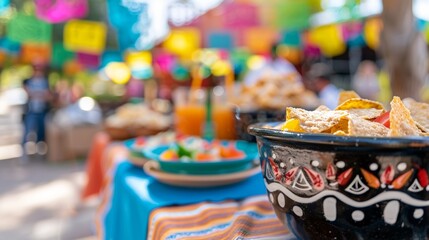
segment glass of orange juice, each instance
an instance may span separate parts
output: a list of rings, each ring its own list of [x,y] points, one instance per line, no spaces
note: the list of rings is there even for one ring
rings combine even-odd
[[[188,88],[177,88],[173,94],[173,96],[175,107],[175,128],[177,133],[181,135],[198,136],[202,137],[204,133],[207,112],[206,107],[207,93],[202,89],[192,90]]]
[[[232,140],[236,139],[236,135],[233,104],[232,106],[228,101],[226,93],[225,88],[220,86],[216,86],[213,90],[211,98],[212,102],[212,117],[214,133],[216,139],[228,140]]]

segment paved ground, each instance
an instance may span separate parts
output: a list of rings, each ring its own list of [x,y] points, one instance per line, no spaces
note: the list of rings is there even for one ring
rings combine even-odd
[[[31,160],[25,164],[18,158],[22,152],[19,144],[21,137],[20,113],[19,109],[5,108],[0,102],[0,240],[41,239],[94,239],[94,232],[93,221],[97,200],[84,203],[80,203],[79,196],[81,188],[84,183],[84,162],[78,161],[63,163],[49,163],[41,157]]]
[[[0,239],[77,239],[90,237],[94,235],[93,221],[97,199],[83,204],[79,200],[79,196],[80,190],[84,182],[84,177],[83,170],[85,165],[81,162],[75,162],[60,164],[50,164],[40,160],[31,162],[22,166],[16,158],[15,160],[4,160],[0,161]]]

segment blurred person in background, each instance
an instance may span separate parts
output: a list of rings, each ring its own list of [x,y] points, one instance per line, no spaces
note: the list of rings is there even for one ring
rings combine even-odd
[[[281,75],[287,75],[291,73],[298,73],[296,69],[293,64],[292,64],[284,58],[279,55],[279,46],[281,46],[277,43],[271,47],[271,56],[270,54],[271,59],[261,67],[249,71],[244,78],[244,85],[251,85],[255,84],[258,80],[262,79],[266,74]]]
[[[359,65],[355,74],[352,80],[352,88],[363,98],[374,100],[378,100],[380,92],[380,85],[378,77],[378,68],[373,61],[362,61]]]
[[[333,73],[332,69],[328,65],[321,63],[317,63],[312,65],[307,73],[306,72],[305,84],[308,88],[316,93],[320,99],[321,103],[331,109],[335,109],[338,103],[339,89],[335,85],[331,83],[331,76]]]
[[[24,127],[23,143],[24,149],[24,159],[26,159],[28,152],[25,145],[30,142],[36,143],[39,149],[45,147],[45,119],[50,107],[50,103],[53,97],[50,90],[47,75],[47,64],[40,62],[35,62],[33,65],[33,76],[23,81],[23,87],[28,97],[25,106],[23,119]],[[40,152],[45,152],[42,149]]]

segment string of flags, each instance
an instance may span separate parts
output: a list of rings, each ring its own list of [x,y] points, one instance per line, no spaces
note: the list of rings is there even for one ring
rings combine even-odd
[[[96,70],[107,68],[106,72],[110,77],[119,72],[128,76],[122,63],[128,67],[130,76],[141,78],[152,77],[154,65],[161,70],[170,72],[178,80],[189,78],[189,62],[195,61],[195,53],[202,49],[217,49],[220,61],[229,60],[236,73],[246,69],[246,62],[252,55],[269,56],[273,43],[281,43],[280,54],[296,65],[301,61],[303,55],[323,55],[331,57],[344,53],[348,46],[368,46],[377,50],[379,43],[379,34],[382,28],[380,18],[375,17],[328,24],[315,27],[310,27],[310,19],[315,10],[320,8],[320,0],[304,0],[300,1],[290,0],[276,1],[271,5],[259,0],[237,1],[208,0],[204,1],[192,0],[185,1],[173,0],[146,1],[132,0],[107,0],[107,8],[108,22],[104,22],[84,19],[91,10],[87,0],[34,0],[35,13],[16,12],[6,24],[6,34],[0,41],[0,63],[5,61],[7,55],[18,57],[22,63],[30,63],[35,59],[49,62],[52,67],[71,72],[84,68]],[[52,41],[54,24],[64,24],[61,41]],[[107,39],[114,35],[117,39],[118,46],[114,49],[106,45]],[[6,0],[0,0],[0,14],[8,8],[10,3]],[[424,24],[420,28],[429,35],[429,28]],[[125,81],[113,76],[119,84]],[[223,65],[218,63],[215,72]],[[153,51],[154,48],[162,51]]]

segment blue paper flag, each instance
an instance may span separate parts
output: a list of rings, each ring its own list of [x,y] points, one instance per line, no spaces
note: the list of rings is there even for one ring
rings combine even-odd
[[[123,28],[118,28],[117,31],[119,47],[121,51],[124,51],[128,49],[136,49],[136,43],[138,39],[140,36],[140,34],[132,31],[131,29]]]
[[[20,52],[20,48],[21,48],[19,43],[11,40],[7,38],[1,38],[0,41],[0,49],[1,49],[10,54],[17,54]]]
[[[136,1],[111,0],[107,0],[108,15],[110,23],[115,27],[119,28],[128,26],[129,27],[139,20],[139,16],[142,11],[147,7],[147,3]]]
[[[123,62],[122,52],[115,50],[106,50],[103,54],[101,58],[101,61],[100,68],[102,68],[109,64],[111,62]]]
[[[124,51],[128,49],[136,49],[141,50],[153,47],[153,42],[146,43],[144,37],[148,38],[147,34],[148,34],[147,30],[149,29],[151,22],[148,11],[149,9],[148,3],[136,0],[130,0],[126,1],[122,0],[107,0],[109,20],[110,22],[116,29],[118,34],[118,39],[120,50]]]
[[[10,0],[0,0],[0,13],[6,10],[10,5]]]
[[[234,41],[231,33],[227,32],[213,32],[209,34],[208,39],[208,44],[207,44],[209,48],[216,48],[230,50],[234,48]]]
[[[281,42],[283,44],[289,46],[297,47],[301,46],[301,39],[300,32],[298,31],[294,31],[285,31],[282,33]]]

